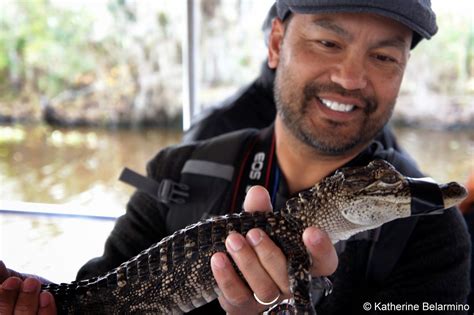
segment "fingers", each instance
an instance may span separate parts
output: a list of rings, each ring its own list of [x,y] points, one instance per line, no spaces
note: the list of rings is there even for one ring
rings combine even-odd
[[[273,265],[267,261],[261,261],[254,249],[243,236],[237,233],[233,233],[226,238],[226,247],[236,265],[243,275],[251,289],[262,301],[271,301],[279,294],[280,290],[279,286],[275,283],[278,278],[281,282],[285,281],[279,277],[276,279],[272,278],[271,274],[276,275],[283,270],[285,275],[286,260],[280,250],[280,260],[274,261]],[[278,250],[279,250],[267,237],[265,244],[260,243],[264,240],[259,240],[260,244],[256,245],[261,249],[266,246]],[[258,230],[254,229],[252,235],[256,238],[262,239],[263,233]],[[265,265],[272,270],[268,272]]]
[[[240,279],[226,255],[222,253],[217,253],[223,261],[222,269],[218,270],[213,266],[214,275],[222,294],[219,300],[224,309],[229,313],[233,313],[240,309],[245,313],[250,309],[259,311],[266,310],[264,306],[254,302],[253,291],[261,301],[271,301],[281,293],[281,300],[290,296],[286,259],[281,251],[264,232],[258,229],[252,229],[247,233],[246,238],[236,233],[229,235],[226,241],[226,247],[233,260],[247,282],[248,286]],[[335,272],[338,264],[338,258],[334,246],[326,233],[316,227],[310,227],[303,232],[303,240],[312,258],[312,265],[311,272],[312,276],[328,276]],[[211,264],[217,262],[211,259]]]
[[[38,279],[32,278],[28,278],[23,281],[19,278],[15,277],[10,277],[3,282],[0,288],[0,314],[6,314],[25,315],[34,314],[47,315],[56,314],[56,309],[53,296],[48,292],[44,292],[40,293],[41,285]]]
[[[327,234],[323,231],[315,227],[308,227],[303,234],[303,241],[312,259],[312,264],[311,273],[313,277],[322,276],[328,276],[335,272],[338,264],[338,257],[335,249]]]
[[[39,299],[38,299],[41,287],[40,282],[36,279],[32,278],[28,278],[23,281],[15,306],[15,310],[14,315],[26,314],[24,315],[31,314],[36,314],[38,310],[39,304]]]
[[[41,292],[39,297],[39,301],[40,307],[38,313],[38,315],[52,315],[56,314],[56,308],[54,298],[50,292]]]
[[[279,293],[274,288],[276,283],[280,292],[288,293],[288,283],[286,267],[286,259],[281,251],[265,233],[259,229],[252,229],[247,234],[245,239],[239,234],[229,235],[226,241],[226,247],[239,268],[242,272],[253,290],[262,301],[271,301]],[[246,212],[263,211],[272,211],[272,205],[270,196],[267,190],[262,186],[257,185],[250,188],[246,196],[244,203],[244,208]],[[270,299],[266,299],[268,295],[272,295]],[[233,247],[239,249],[233,251]]]
[[[325,232],[314,227],[309,227],[303,234],[303,240],[308,250],[312,257],[312,269],[311,271],[313,276],[324,276],[331,275],[336,270],[338,263],[338,258],[334,247],[331,241]],[[272,210],[271,199],[267,190],[261,186],[254,186],[249,189],[244,202],[244,207],[245,211],[254,212],[252,211]],[[268,248],[273,252],[274,251],[280,253],[282,252],[276,247],[271,247],[263,246],[256,252],[261,260],[266,255],[272,255],[268,253],[264,250]],[[272,273],[271,277],[276,277]],[[270,270],[274,270],[270,268],[265,269]]]
[[[279,247],[260,229],[251,229],[245,237],[237,233],[230,234],[226,240],[226,248],[231,258],[223,253],[215,253],[211,259],[211,267],[218,286],[221,291],[219,302],[228,314],[247,314],[264,311],[270,307],[258,303],[254,297],[254,293],[261,301],[269,302],[280,296],[279,301],[290,297],[289,281],[287,271],[287,261]],[[316,276],[330,275],[336,270],[338,262],[336,252],[327,234],[316,228],[312,227],[305,230],[303,234],[303,240],[312,258],[312,263],[311,275]],[[272,211],[271,199],[266,189],[260,186],[254,186],[247,193],[244,203],[244,209],[249,212],[260,211]],[[239,270],[245,281],[241,279],[236,270]],[[235,264],[237,268],[232,264],[230,258]]]
[[[248,243],[252,248],[257,257],[258,261],[275,284],[278,286],[279,292],[286,296],[290,295],[288,275],[286,258],[280,248],[270,239],[266,233],[259,229],[251,229],[246,235],[246,239]],[[272,299],[265,299],[260,295],[260,291],[254,291],[261,300],[268,301]],[[272,292],[273,299],[276,296],[275,292]]]
[[[267,190],[262,186],[254,186],[249,189],[246,195],[244,202],[244,208],[246,212],[265,211],[271,211],[272,209],[271,199]]]
[[[243,310],[255,308],[257,302],[253,301],[252,294],[249,289],[240,278],[226,255],[223,253],[216,253],[211,258],[211,267],[218,286],[221,291],[220,297],[219,299],[223,308],[229,313],[234,313],[240,308]]]
[[[0,287],[0,314],[13,314],[14,309],[17,297],[22,283],[21,279],[14,277],[12,277],[5,280]]]
[[[256,303],[253,293],[262,301],[269,302],[275,300],[278,296],[280,301],[286,298],[290,297],[289,284],[287,273],[286,259],[281,251],[264,232],[259,229],[253,229],[247,233],[246,238],[237,233],[233,233],[226,238],[226,247],[228,252],[247,283],[247,284],[241,279],[233,267],[228,257],[223,253],[216,253],[211,260],[211,266],[217,283],[222,293],[219,300],[223,308],[229,313],[233,314],[255,312],[262,312],[270,307]]]

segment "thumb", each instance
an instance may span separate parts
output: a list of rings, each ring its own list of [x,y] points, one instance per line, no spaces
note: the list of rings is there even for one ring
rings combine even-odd
[[[303,241],[308,251],[311,256],[312,264],[311,272],[312,276],[328,276],[335,272],[338,265],[338,257],[335,249],[327,233],[315,227],[310,227],[305,229],[303,236]]]
[[[244,209],[246,212],[265,211],[273,211],[272,207],[271,200],[270,196],[267,190],[262,186],[253,186],[248,191],[244,201]]]

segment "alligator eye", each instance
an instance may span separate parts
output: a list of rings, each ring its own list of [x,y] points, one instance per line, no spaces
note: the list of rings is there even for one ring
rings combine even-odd
[[[353,179],[349,180],[345,180],[347,181],[345,182],[347,187],[353,190],[360,190],[365,188],[368,184],[368,182],[364,180],[360,180]]]
[[[382,181],[386,183],[393,184],[397,182],[398,181],[398,177],[395,175],[391,174],[388,174],[384,175],[381,179]]]

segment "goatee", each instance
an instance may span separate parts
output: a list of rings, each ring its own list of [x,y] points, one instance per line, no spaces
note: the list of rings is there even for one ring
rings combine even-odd
[[[317,153],[332,156],[339,156],[347,154],[369,143],[385,125],[391,115],[391,111],[387,116],[382,119],[372,118],[372,114],[376,112],[378,107],[376,100],[372,97],[364,96],[360,90],[349,91],[335,83],[328,83],[324,84],[312,82],[305,85],[302,92],[298,93],[298,88],[294,87],[290,78],[282,78],[279,69],[277,69],[274,91],[275,100],[278,113],[287,129],[298,139],[305,144],[315,149]],[[346,123],[328,120],[324,120],[324,125],[320,125],[314,126],[311,122],[311,107],[317,99],[320,102],[318,95],[322,93],[329,93],[357,99],[363,104],[363,121]],[[341,130],[351,127],[354,131],[349,134],[341,134]],[[351,123],[355,125],[352,127],[347,125]]]

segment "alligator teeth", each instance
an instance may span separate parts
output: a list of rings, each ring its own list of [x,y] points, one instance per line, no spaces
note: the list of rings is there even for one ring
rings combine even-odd
[[[324,105],[332,110],[340,112],[348,112],[353,110],[355,106],[355,105],[350,104],[346,104],[340,103],[333,101],[325,99],[320,98],[320,100]]]

